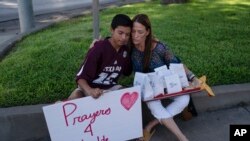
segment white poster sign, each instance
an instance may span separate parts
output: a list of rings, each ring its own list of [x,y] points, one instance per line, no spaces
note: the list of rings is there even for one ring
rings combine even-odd
[[[142,136],[142,123],[141,104],[140,87],[136,86],[138,87],[133,87],[106,93],[97,99],[90,97],[81,98],[69,101],[59,103],[43,107],[43,110],[50,135],[52,141],[123,141],[132,139],[137,138]]]
[[[136,86],[140,86],[141,88],[141,97],[143,101],[144,101],[148,100],[153,99],[154,95],[152,94],[154,94],[153,89],[150,83],[150,80],[147,74],[145,73],[136,72],[134,78],[134,80],[133,85]]]
[[[171,74],[173,75],[166,76],[164,77],[167,88],[167,93],[169,94],[178,92],[182,91],[182,88],[180,80],[178,74]]]
[[[188,87],[189,85],[189,84],[186,74],[183,64],[179,63],[178,64],[176,63],[170,63],[170,69],[172,73],[177,73],[179,76],[181,83],[182,87],[185,88],[183,87]]]

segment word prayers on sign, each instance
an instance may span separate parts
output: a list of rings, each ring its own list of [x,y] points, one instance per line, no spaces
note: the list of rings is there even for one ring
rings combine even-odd
[[[128,140],[137,138],[142,136],[142,123],[141,106],[140,87],[132,87],[124,89],[105,93],[97,99],[90,97],[86,97],[68,101],[54,104],[47,106],[43,107],[44,114],[49,131],[50,135],[52,141],[105,141]]]

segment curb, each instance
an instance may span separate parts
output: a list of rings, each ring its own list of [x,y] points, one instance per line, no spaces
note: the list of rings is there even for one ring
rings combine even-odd
[[[16,43],[20,41],[26,36],[33,33],[37,32],[43,29],[47,28],[52,25],[56,23],[52,23],[50,24],[46,24],[38,26],[34,28],[26,33],[22,33],[18,34],[10,39],[6,41],[1,44],[2,47],[0,49],[0,60],[2,60],[5,56],[6,55],[10,52]]]
[[[39,104],[41,105],[22,106],[7,108],[0,108],[0,125],[1,123],[0,132],[1,140],[6,141],[25,141],[29,140],[30,141],[50,141],[49,133],[48,130],[44,116],[41,107],[46,105]]]
[[[241,105],[250,104],[250,83],[243,83],[245,84],[240,84],[224,85],[216,86],[212,87],[213,90],[215,94],[215,97],[210,97],[203,91],[196,94],[193,94],[191,95],[196,109],[198,113],[207,112],[222,109],[229,108]]]
[[[28,141],[26,140],[33,141],[50,141],[50,137],[49,134],[44,115],[43,114],[42,107],[50,104],[37,104],[39,105],[20,106],[16,107],[4,108],[0,108],[0,132],[1,140],[8,141]],[[209,112],[237,106],[244,104],[246,105],[250,105],[250,83],[246,83],[244,84],[237,84],[216,86],[212,87],[213,90],[216,95],[215,97],[211,97],[207,96],[205,92],[200,92],[192,95],[193,101],[195,106],[198,113],[198,116],[204,112]]]

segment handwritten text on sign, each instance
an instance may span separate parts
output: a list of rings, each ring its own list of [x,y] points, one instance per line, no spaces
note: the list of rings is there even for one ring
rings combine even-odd
[[[52,141],[116,141],[120,141],[127,140],[140,137],[142,136],[142,127],[141,106],[140,87],[132,87],[130,88],[124,89],[107,93],[97,99],[93,99],[92,97],[87,97],[69,101],[51,105],[43,107],[44,114]]]

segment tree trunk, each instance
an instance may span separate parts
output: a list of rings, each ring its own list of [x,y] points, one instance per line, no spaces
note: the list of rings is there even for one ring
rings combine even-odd
[[[189,0],[162,0],[162,4],[166,4],[177,3],[185,3]]]

